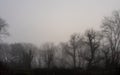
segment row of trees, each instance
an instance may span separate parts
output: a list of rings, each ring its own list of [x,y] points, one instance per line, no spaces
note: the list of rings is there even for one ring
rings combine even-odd
[[[38,48],[32,44],[21,43],[7,44],[1,43],[0,46],[0,62],[4,62],[7,65],[12,68],[24,69],[39,68],[72,68],[77,69],[75,68],[84,69],[107,69],[116,69],[120,68],[120,12],[118,11],[114,11],[112,16],[104,18],[101,28],[101,31],[93,30],[95,29],[90,29],[86,30],[84,34],[74,33],[76,34],[71,35],[69,41],[61,43],[58,45],[56,45],[52,43],[47,43]],[[5,29],[6,24],[1,18],[0,20],[0,35],[5,34],[7,32],[3,33]]]

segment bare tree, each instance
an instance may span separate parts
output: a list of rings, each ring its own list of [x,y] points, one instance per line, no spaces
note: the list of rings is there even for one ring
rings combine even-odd
[[[78,43],[78,36],[79,35],[75,34],[71,36],[70,42],[70,46],[73,52],[73,53],[68,52],[70,53],[68,54],[71,54],[73,58],[73,63],[75,69],[76,67],[76,61],[77,63],[76,58],[76,52],[78,45],[77,41]]]
[[[24,43],[23,46],[26,51],[25,52],[27,53],[24,53],[24,61],[26,61],[26,64],[29,66],[27,67],[31,69],[32,67],[32,63],[35,55],[35,51],[37,51],[37,47],[32,44],[28,43]]]
[[[120,61],[119,58],[120,60],[119,54],[120,56],[119,52],[120,53],[119,49],[120,47],[120,12],[118,11],[114,11],[112,16],[108,17],[105,17],[103,21],[102,28],[106,39],[109,47],[108,49],[110,53],[110,55],[109,55],[111,59],[110,61],[110,65],[108,65],[114,67],[118,65]]]
[[[67,52],[71,49],[70,48],[68,44],[68,42],[63,42],[65,43],[60,43],[61,49],[61,59],[60,60],[62,68],[69,68],[73,67],[72,63],[73,59],[71,59],[71,55]]]
[[[5,19],[4,21],[1,17],[0,20],[0,42],[1,44],[2,37],[6,35],[8,35],[7,29],[6,29],[8,25],[5,21]],[[0,67],[2,67],[2,60],[0,60]],[[1,52],[1,46],[0,48],[0,52]],[[2,53],[0,53],[0,54],[1,54]]]
[[[109,68],[111,59],[110,55],[112,55],[110,53],[109,46],[105,45],[106,46],[103,45],[102,51],[103,55],[104,65],[105,68]]]
[[[69,44],[65,44],[67,45],[63,48],[66,48],[64,49],[66,53],[67,54],[72,58],[73,62],[73,68],[76,68],[78,63],[77,59],[78,61],[78,50],[80,53],[80,49],[82,37],[78,34],[73,34],[70,39],[68,43]],[[79,61],[79,63],[80,63],[80,62]]]
[[[11,60],[12,58],[11,63],[12,65],[13,63],[13,67],[16,63],[16,66],[14,66],[20,68],[24,69],[22,68],[27,69],[31,69],[31,63],[33,59],[34,54],[33,50],[37,49],[32,45],[30,44],[16,43],[15,44],[11,44],[11,50],[12,48],[11,53],[12,57]]]
[[[1,17],[0,20],[0,42],[2,38],[2,36],[8,35],[7,29],[6,29],[8,25],[5,21],[5,19],[4,21]],[[1,50],[1,46],[0,48]]]
[[[45,66],[47,66],[47,68],[49,68],[53,67],[55,63],[54,64],[55,52],[55,47],[53,43],[48,43],[44,44],[42,49],[43,51],[42,52],[42,56]]]
[[[11,53],[11,48],[9,44],[3,43],[1,43],[0,46],[0,63],[1,63],[7,66],[11,59],[9,58],[11,58],[10,51]]]
[[[84,56],[84,57],[87,61],[88,63],[88,67],[87,65],[88,69],[92,67],[95,63],[96,55],[97,51],[99,50],[100,44],[102,37],[99,33],[99,32],[96,31],[92,29],[91,30],[87,30],[85,34],[85,39],[84,43],[85,41],[85,46],[87,50],[85,55]]]

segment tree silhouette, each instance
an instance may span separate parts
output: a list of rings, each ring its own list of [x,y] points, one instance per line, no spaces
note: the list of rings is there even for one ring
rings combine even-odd
[[[114,11],[112,16],[108,17],[106,17],[104,18],[102,27],[104,35],[107,41],[109,48],[108,49],[110,53],[109,57],[110,55],[110,63],[109,61],[110,65],[109,66],[113,67],[117,67],[118,63],[119,65],[120,59],[119,61],[120,58],[119,53],[120,53],[119,49],[120,45],[120,12],[118,11]]]
[[[102,36],[99,34],[100,33],[92,29],[91,30],[87,30],[85,34],[85,41],[84,41],[86,45],[85,45],[87,49],[87,56],[85,56],[85,58],[88,62],[88,67],[87,65],[88,69],[92,67],[95,63],[96,56],[96,52],[100,49],[99,48],[101,42]]]
[[[5,21],[5,19],[4,21],[1,17],[0,20],[0,44],[3,37],[4,36],[8,35],[7,29],[6,29],[8,25]],[[5,64],[1,61],[4,59],[0,60],[0,68],[3,68],[3,64]],[[0,48],[0,52],[1,52],[1,46]],[[0,54],[1,54],[2,53],[0,53]]]
[[[48,68],[49,68],[53,67],[55,63],[54,64],[55,52],[55,46],[51,43],[46,43],[46,45],[45,43],[43,47],[42,50],[43,48],[42,55],[42,56],[44,63],[47,67]]]

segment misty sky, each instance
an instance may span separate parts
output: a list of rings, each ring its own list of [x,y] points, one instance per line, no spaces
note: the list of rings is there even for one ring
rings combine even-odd
[[[79,32],[84,32],[86,29],[91,28],[99,29],[99,27],[104,16],[107,16],[111,14],[113,10],[119,10],[120,8],[120,0],[0,0],[0,17],[1,17],[6,20],[6,21],[9,25],[9,29],[10,35],[8,38],[5,38],[5,41],[10,43],[17,42],[23,42],[32,43],[38,45],[42,44],[46,42],[52,42],[57,43],[67,41],[72,33]]]

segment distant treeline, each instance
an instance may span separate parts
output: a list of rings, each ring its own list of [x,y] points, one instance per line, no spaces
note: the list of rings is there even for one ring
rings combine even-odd
[[[114,74],[113,75],[117,74],[120,70],[120,11],[114,11],[112,15],[103,19],[102,24],[99,31],[91,28],[91,29],[86,30],[85,33],[75,33],[71,35],[69,40],[66,42],[61,42],[60,44],[56,45],[54,43],[50,43],[50,42],[44,44],[38,48],[32,44],[28,43],[20,43],[8,44],[1,42],[0,45],[0,74],[7,75],[11,74],[14,75],[36,75],[40,74],[45,75],[60,75],[64,74],[73,75],[106,75],[106,74],[110,75]],[[7,24],[4,20],[0,18],[0,39],[2,39],[2,37],[8,35],[8,33],[6,30]]]

